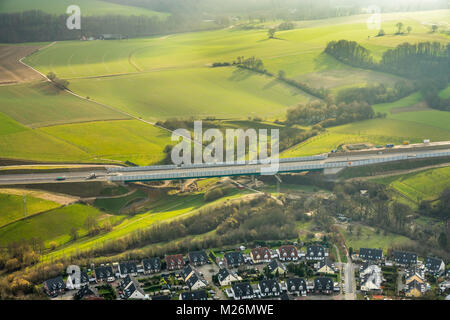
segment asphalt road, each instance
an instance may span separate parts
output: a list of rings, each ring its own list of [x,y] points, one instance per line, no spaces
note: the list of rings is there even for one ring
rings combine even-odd
[[[88,177],[93,173],[95,173],[97,177],[96,179],[92,179],[91,181],[102,180],[104,181],[108,179],[106,170],[100,170],[95,170],[74,172],[44,173],[15,174],[7,175],[0,175],[0,185],[14,185],[27,184],[50,183],[77,182],[89,181]],[[65,181],[56,181],[60,177],[65,177]]]
[[[229,175],[233,172],[238,174],[245,175],[247,171],[256,170],[260,172],[262,168],[269,166],[267,165],[258,164],[248,165],[248,164],[223,167],[195,168],[187,168],[165,169],[145,171],[108,173],[105,168],[101,169],[100,168],[83,171],[59,173],[39,173],[0,175],[0,185],[12,185],[44,183],[59,183],[106,180],[121,181],[119,180],[128,181],[151,180],[153,177],[156,180],[166,180],[162,178],[185,179],[206,176],[216,176],[217,171],[221,171],[223,176]],[[379,159],[401,155],[408,156],[408,159],[414,159],[421,154],[439,153],[446,152],[450,154],[450,148],[444,149],[440,148],[435,150],[417,151],[411,148],[407,149],[403,148],[396,151],[390,150],[390,154],[362,154],[354,155],[329,157],[324,160],[316,160],[282,163],[279,164],[279,171],[281,172],[288,167],[297,166],[320,165],[332,163],[344,167],[351,166],[352,162],[362,160]],[[92,173],[96,173],[96,179],[89,180],[88,178]],[[65,177],[65,181],[57,181],[57,177]]]

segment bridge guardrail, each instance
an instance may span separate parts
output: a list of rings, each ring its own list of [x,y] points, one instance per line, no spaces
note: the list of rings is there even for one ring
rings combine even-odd
[[[210,170],[203,172],[183,172],[165,173],[163,174],[159,173],[143,175],[114,176],[109,179],[114,182],[135,181],[142,181],[178,179],[195,178],[218,176],[249,175],[259,175],[262,168],[254,167],[235,169],[231,167],[218,170]],[[327,163],[322,163],[302,165],[303,164],[291,165],[287,164],[279,167],[279,172],[292,172],[316,170],[331,168],[361,166],[366,165],[412,159],[413,158],[426,158],[435,157],[450,156],[450,151],[446,152],[441,152],[418,154],[413,156],[411,155],[403,155],[383,157],[371,159],[343,161]]]

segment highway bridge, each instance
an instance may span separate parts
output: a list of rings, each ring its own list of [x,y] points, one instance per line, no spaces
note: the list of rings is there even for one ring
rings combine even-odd
[[[120,183],[147,181],[170,180],[249,175],[260,175],[271,166],[265,159],[261,161],[251,161],[243,163],[231,163],[195,164],[178,166],[174,165],[141,167],[117,167],[92,171],[59,173],[7,174],[0,175],[0,185],[14,185],[40,183],[56,183],[90,181],[110,181]],[[439,142],[435,143],[399,146],[392,148],[376,148],[353,152],[339,152],[307,157],[289,158],[280,158],[277,173],[284,173],[321,170],[334,172],[347,167],[354,167],[401,161],[410,161],[416,159],[450,157],[450,142]],[[92,179],[92,173],[95,173],[95,179]]]

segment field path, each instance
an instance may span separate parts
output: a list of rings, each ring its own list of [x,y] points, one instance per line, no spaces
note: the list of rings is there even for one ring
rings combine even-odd
[[[156,123],[146,120],[142,119],[142,118],[129,113],[122,110],[109,105],[104,104],[91,99],[88,99],[84,97],[79,95],[68,89],[65,89],[66,92],[80,99],[82,99],[86,101],[92,102],[109,109],[127,116],[133,119],[140,121],[158,128],[169,132],[173,134],[173,131],[169,129],[156,124]],[[40,74],[46,81],[51,83],[51,80],[45,75],[40,72],[34,68],[23,62],[24,57],[19,60],[20,63],[29,68]],[[52,43],[45,47],[38,49],[41,50],[50,47],[50,46],[55,44],[57,42],[52,42]],[[189,141],[192,141],[190,137],[186,136],[185,138]],[[195,140],[194,143],[196,143]]]

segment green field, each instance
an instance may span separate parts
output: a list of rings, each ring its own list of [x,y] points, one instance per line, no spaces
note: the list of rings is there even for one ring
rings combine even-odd
[[[402,175],[383,178],[373,179],[374,181],[385,184],[392,188],[410,200],[417,204],[422,200],[434,200],[438,198],[444,189],[450,187],[450,167],[445,167],[443,168],[430,169],[428,170]]]
[[[132,193],[128,195],[121,197],[117,198],[101,199],[96,199],[93,205],[100,209],[111,213],[118,214],[120,213],[122,209],[133,202],[149,198],[142,190],[137,190]]]
[[[49,201],[41,199],[31,196],[26,196],[26,211],[25,210],[24,197],[18,195],[2,193],[0,189],[0,228],[5,225],[12,222],[25,217],[25,212],[26,212],[26,216],[30,216],[38,213],[54,209],[60,206],[60,205],[54,202]]]
[[[201,117],[214,116],[221,118],[245,118],[249,116],[257,116],[284,117],[287,107],[309,100],[309,96],[299,90],[288,86],[276,80],[253,72],[232,68],[199,68],[197,69],[185,69],[119,77],[78,80],[72,80],[71,89],[85,96],[90,96],[103,103],[114,106],[132,114],[148,119],[163,119],[177,117],[187,118],[193,116]]]
[[[37,127],[68,123],[85,122],[99,120],[123,119],[127,117],[118,112],[88,101],[82,100],[76,97],[58,89],[49,83],[44,82],[30,84],[0,87],[0,111],[22,124],[31,127]]]
[[[61,77],[69,78],[71,89],[80,94],[147,119],[164,119],[172,117],[209,116],[240,118],[256,115],[272,119],[284,116],[286,107],[307,101],[310,97],[301,91],[287,86],[267,77],[231,68],[207,68],[211,63],[235,60],[237,56],[255,56],[262,59],[267,69],[275,74],[280,70],[286,71],[287,76],[306,82],[313,86],[333,89],[333,93],[340,88],[377,83],[393,84],[399,77],[372,71],[349,67],[322,53],[328,41],[344,38],[360,41],[375,48],[381,52],[402,42],[438,39],[445,42],[446,38],[439,35],[430,34],[415,20],[410,21],[417,29],[416,33],[406,36],[367,39],[373,34],[364,23],[352,23],[351,16],[346,23],[278,32],[278,39],[267,40],[266,30],[247,30],[227,29],[123,41],[61,42],[38,52],[27,58],[26,62],[44,73],[52,71]],[[385,22],[394,28],[394,21]]]
[[[405,245],[411,244],[413,242],[409,238],[400,235],[389,233],[385,235],[381,231],[378,235],[372,227],[362,226],[354,226],[351,234],[345,230],[341,230],[341,231],[345,238],[346,244],[348,248],[352,247],[354,250],[358,250],[362,247],[371,248],[379,248],[383,250],[386,255],[388,249],[396,246]],[[357,227],[361,227],[361,233],[359,237],[357,234]]]
[[[54,241],[58,244],[65,243],[70,240],[69,232],[73,228],[79,228],[80,236],[87,232],[84,229],[84,222],[88,216],[98,218],[103,214],[96,209],[85,205],[76,204],[65,207],[49,211],[8,225],[4,227],[0,228],[0,245],[4,246],[11,242],[27,239],[36,238],[41,238],[47,245],[50,241]]]
[[[27,128],[16,122],[0,112],[0,158],[7,158],[49,161],[65,161],[86,159],[90,156],[82,150],[39,131]]]
[[[96,161],[130,161],[137,164],[144,165],[157,162],[162,160],[164,156],[163,151],[166,145],[171,144],[170,136],[170,132],[163,130],[137,120],[123,120],[119,121],[94,122],[47,127],[41,129],[42,131],[82,150],[88,154]]]
[[[141,8],[117,4],[105,1],[95,0],[79,0],[75,1],[69,0],[2,0],[0,7],[0,13],[12,13],[33,10],[40,10],[47,13],[58,14],[66,14],[67,7],[74,4],[80,7],[82,15],[128,15],[126,16],[133,15],[139,16],[140,15],[165,17],[167,14],[157,12]]]

